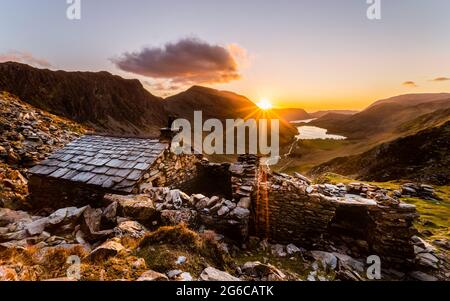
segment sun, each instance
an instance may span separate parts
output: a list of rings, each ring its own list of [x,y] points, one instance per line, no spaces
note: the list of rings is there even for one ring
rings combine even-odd
[[[273,108],[273,106],[269,99],[265,98],[261,99],[257,104],[257,106],[261,109],[267,111],[265,110],[269,110]]]

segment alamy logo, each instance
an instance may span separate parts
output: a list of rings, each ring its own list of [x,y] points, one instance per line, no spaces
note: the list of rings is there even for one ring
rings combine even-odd
[[[366,275],[369,280],[380,280],[381,278],[381,260],[379,256],[374,255],[367,257],[367,264],[370,265],[367,270],[367,275]]]
[[[69,5],[66,11],[66,15],[69,20],[80,20],[81,18],[81,0],[67,0],[67,4]]]
[[[222,121],[217,119],[209,119],[203,122],[203,116],[201,110],[194,112],[194,128],[192,128],[190,121],[185,119],[178,119],[173,122],[172,130],[179,132],[172,141],[171,149],[174,154],[204,154],[211,155],[215,154],[224,155],[222,154],[233,155],[250,154],[266,156],[266,164],[271,165],[278,163],[279,157],[279,129],[280,125],[278,119],[269,120],[265,119],[256,120],[252,119],[245,120],[241,119],[227,119],[225,122],[225,129]]]
[[[367,18],[370,20],[381,20],[381,0],[367,0],[367,4],[369,4],[370,5],[367,10]]]
[[[68,269],[67,270],[67,278],[77,280],[81,279],[81,261],[80,257],[76,256],[70,256],[67,260],[67,264],[69,264],[70,265]]]

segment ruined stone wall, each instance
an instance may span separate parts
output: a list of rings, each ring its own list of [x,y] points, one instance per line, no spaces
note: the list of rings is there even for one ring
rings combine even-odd
[[[258,198],[256,204],[258,207],[256,221],[256,230],[259,235],[273,241],[289,244],[294,243],[307,247],[315,247],[322,246],[328,237],[328,231],[329,225],[335,215],[337,204],[328,197],[318,194],[307,195],[304,186],[299,186],[288,180],[281,180],[272,178],[260,183]]]
[[[373,252],[388,261],[388,263],[402,265],[412,263],[415,257],[413,242],[411,238],[418,233],[413,224],[415,220],[419,215],[416,211],[415,206],[402,203],[388,202],[379,202],[378,206],[370,208],[369,213],[375,222],[375,226],[371,231],[370,235],[372,239],[371,244],[371,248]]]
[[[417,233],[413,225],[414,220],[418,217],[415,206],[404,204],[384,194],[368,193],[373,199],[368,198],[355,194],[353,198],[348,195],[342,196],[326,196],[318,192],[322,186],[315,187],[311,186],[299,179],[287,176],[273,174],[261,169],[259,173],[259,181],[258,190],[253,202],[255,209],[255,227],[257,235],[275,242],[286,243],[293,243],[309,248],[318,248],[332,251],[336,248],[343,248],[355,256],[362,256],[377,255],[390,264],[406,265],[414,260],[414,250],[411,238]]]

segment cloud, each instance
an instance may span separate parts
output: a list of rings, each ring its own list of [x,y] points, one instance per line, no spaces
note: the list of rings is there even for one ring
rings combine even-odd
[[[406,81],[401,85],[413,88],[418,87],[416,83],[413,81]]]
[[[174,43],[168,43],[161,47],[147,47],[135,52],[127,52],[111,60],[118,68],[124,71],[155,79],[163,79],[168,80],[175,85],[209,84],[220,83],[225,83],[242,78],[239,71],[240,62],[245,60],[248,56],[246,51],[237,45],[233,44],[227,47],[209,44],[201,40],[194,38],[186,38]]]
[[[437,82],[450,81],[450,78],[446,77],[438,77],[434,79],[431,81]]]
[[[47,68],[51,67],[51,65],[47,60],[33,56],[32,54],[28,52],[16,51],[9,51],[9,52],[2,54],[0,54],[0,62],[6,62],[11,61],[28,64],[31,65],[38,67],[43,67]]]
[[[156,80],[151,81],[153,82],[147,81],[141,81],[145,88],[147,88],[151,93],[155,93],[155,92],[159,95],[163,97],[167,97],[172,95],[183,90],[183,86],[178,85],[173,83],[169,80],[159,79]]]

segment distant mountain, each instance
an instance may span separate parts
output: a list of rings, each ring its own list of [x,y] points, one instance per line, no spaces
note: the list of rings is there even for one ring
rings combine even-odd
[[[380,145],[362,154],[353,156],[337,158],[316,167],[311,170],[311,174],[320,174],[326,172],[333,172],[354,177],[360,180],[373,181],[387,181],[391,180],[404,179],[440,185],[446,185],[450,184],[450,142],[450,115],[447,115],[448,121],[439,126],[426,129],[412,135],[400,138],[391,142]],[[446,114],[450,113],[447,109]]]
[[[194,111],[203,111],[203,119],[216,118],[222,120],[232,118],[245,117],[260,111],[252,101],[245,97],[228,91],[221,91],[209,88],[198,86],[194,86],[189,89],[176,95],[166,98],[163,103],[164,107],[167,112],[181,118],[192,120],[194,115]]]
[[[273,109],[272,111],[276,114],[280,116],[282,118],[290,122],[292,121],[307,120],[313,118],[310,114],[308,114],[305,110],[297,108],[285,108],[281,109]]]
[[[320,111],[312,113],[310,113],[308,114],[312,117],[310,118],[320,118],[324,116],[329,114],[348,115],[353,115],[358,113],[360,111],[350,110],[326,110],[324,111]]]
[[[116,134],[154,136],[159,134],[159,128],[166,123],[167,116],[160,98],[154,96],[147,91],[138,80],[129,80],[104,72],[71,72],[37,69],[27,65],[10,62],[0,64],[0,91],[7,91],[36,107],[54,114],[71,119],[97,129],[98,131]]]
[[[450,93],[423,93],[421,94],[407,94],[393,97],[377,101],[372,104],[369,108],[384,104],[400,104],[404,105],[413,106],[425,103],[433,102],[437,101],[450,99]]]
[[[186,91],[176,95],[169,97],[164,100],[164,104],[165,110],[179,118],[184,118],[192,121],[194,116],[194,111],[202,111],[204,120],[213,118],[221,120],[241,118],[245,119],[252,118],[257,120],[263,118],[269,118],[250,100],[244,96],[231,92],[212,89],[198,86],[194,86]],[[284,145],[290,142],[298,132],[295,128],[286,121],[281,118],[280,127],[280,143]]]
[[[422,93],[420,102],[416,94],[412,94],[410,99],[406,94],[398,98],[393,98],[389,101],[382,101],[375,105],[370,106],[365,110],[354,115],[350,115],[328,114],[312,122],[311,125],[313,125],[328,129],[330,133],[339,134],[343,135],[352,139],[369,139],[373,140],[380,139],[393,139],[405,134],[409,131],[402,125],[415,119],[420,116],[439,110],[450,108],[450,96],[446,99],[443,94],[436,98],[436,94],[430,94],[428,98]],[[395,102],[391,100],[397,99]]]
[[[16,95],[33,106],[59,116],[71,119],[101,132],[115,135],[158,136],[160,128],[166,125],[169,116],[175,116],[192,120],[194,111],[202,110],[204,119],[215,118],[220,120],[242,118],[263,118],[261,110],[251,101],[246,97],[230,92],[195,86],[186,91],[168,98],[164,100],[149,93],[138,80],[130,80],[119,77],[106,72],[77,72],[55,71],[34,68],[24,64],[9,62],[0,64],[0,90]],[[283,119],[281,125],[281,145],[290,142],[297,133],[296,129]]]

